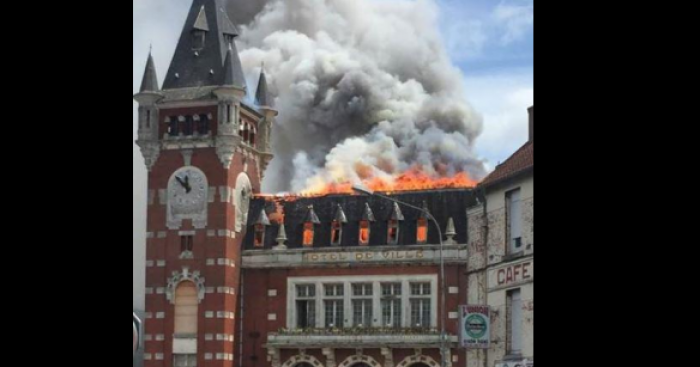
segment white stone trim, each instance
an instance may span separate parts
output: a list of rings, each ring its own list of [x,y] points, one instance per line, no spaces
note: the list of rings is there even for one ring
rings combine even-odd
[[[430,367],[439,367],[440,364],[432,358],[428,356],[422,355],[416,355],[407,357],[395,367],[409,367],[416,364],[421,363],[426,364]]]
[[[268,292],[268,297],[276,297],[278,294],[277,289],[269,289]]]
[[[164,319],[165,317],[165,312],[157,312],[156,315],[156,319]]]
[[[459,292],[459,288],[457,287],[449,287],[449,289],[448,293],[451,294],[458,294]]]
[[[459,314],[456,312],[449,312],[449,319],[454,320],[454,319],[458,319],[459,318]]]
[[[369,356],[362,354],[357,354],[349,357],[339,364],[338,363],[338,367],[351,367],[356,364],[360,362],[365,363],[371,367],[381,367],[382,365],[373,358]]]
[[[316,328],[324,328],[325,314],[323,284],[344,284],[344,315],[352,315],[352,283],[373,283],[373,314],[376,321],[372,326],[381,327],[382,320],[381,307],[381,283],[402,283],[402,327],[411,327],[410,298],[410,283],[431,283],[431,327],[435,328],[438,324],[438,297],[439,291],[437,274],[426,274],[424,275],[402,275],[380,276],[330,276],[308,277],[289,277],[287,284],[287,317],[286,324],[289,329],[295,329],[297,316],[296,309],[296,285],[314,284],[316,288]],[[352,327],[352,317],[348,317],[344,327]]]
[[[269,313],[268,316],[268,321],[276,321],[277,319],[277,314],[275,313]]]

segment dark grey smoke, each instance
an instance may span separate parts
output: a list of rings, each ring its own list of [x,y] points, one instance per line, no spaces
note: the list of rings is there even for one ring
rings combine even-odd
[[[446,47],[438,31],[438,8],[433,0],[277,0],[263,1],[231,0],[230,10],[241,26],[241,58],[252,82],[264,62],[272,89],[277,96],[277,105],[281,113],[274,131],[273,144],[276,156],[270,167],[264,187],[266,191],[302,191],[328,182],[347,181],[357,182],[372,177],[391,178],[415,166],[434,176],[452,175],[464,170],[477,180],[486,173],[483,164],[473,152],[474,143],[482,130],[481,118],[465,100],[462,74],[451,62],[446,52]]]
[[[267,2],[266,0],[229,0],[228,5],[228,11],[229,15],[236,24],[248,24],[253,20],[255,16],[261,12]]]

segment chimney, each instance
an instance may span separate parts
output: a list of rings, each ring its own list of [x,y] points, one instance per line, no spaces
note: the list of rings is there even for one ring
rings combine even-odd
[[[530,142],[534,142],[534,106],[533,106],[528,109],[529,117],[529,140]]]

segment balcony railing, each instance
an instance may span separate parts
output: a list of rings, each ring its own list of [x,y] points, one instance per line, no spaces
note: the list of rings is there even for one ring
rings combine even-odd
[[[379,345],[391,345],[391,344],[420,347],[438,347],[440,343],[440,330],[433,328],[346,328],[342,329],[283,329],[276,333],[268,334],[268,345],[282,347],[286,346],[293,347],[321,347],[346,346],[350,345],[354,347],[375,347]],[[449,342],[456,342],[457,338],[453,336],[448,336]]]

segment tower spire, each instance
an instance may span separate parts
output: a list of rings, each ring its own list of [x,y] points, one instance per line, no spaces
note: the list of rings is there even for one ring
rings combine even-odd
[[[157,75],[153,58],[151,50],[149,50],[149,54],[146,65],[140,90],[141,93],[146,92],[159,92],[160,90]]]
[[[273,107],[273,98],[269,95],[267,83],[266,76],[264,68],[264,62],[262,66],[255,98],[256,105],[263,107]]]
[[[229,50],[232,46],[235,56],[231,63],[233,67],[241,68],[233,73],[237,77],[237,73],[243,74],[236,49],[234,39],[240,34],[226,11],[227,0],[193,0],[192,5],[176,48],[174,56],[162,89],[177,89],[210,86],[224,86],[228,71],[225,65]]]

